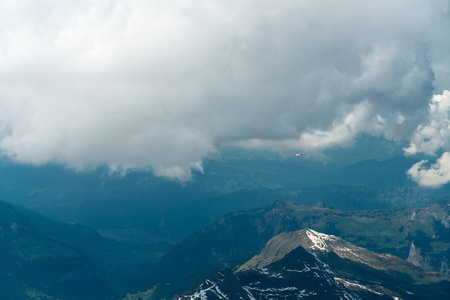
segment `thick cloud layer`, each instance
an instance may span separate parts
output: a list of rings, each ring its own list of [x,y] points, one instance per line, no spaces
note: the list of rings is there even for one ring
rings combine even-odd
[[[36,164],[55,162],[79,169],[107,165],[114,169],[152,168],[157,175],[188,180],[192,169],[201,169],[201,161],[220,146],[230,144],[284,151],[302,149],[315,151],[348,145],[363,132],[393,140],[408,139],[424,118],[433,87],[440,92],[449,78],[450,6],[448,1],[395,1],[357,2],[348,0],[311,2],[294,0],[274,1],[106,1],[42,1],[36,2],[0,1],[0,152],[18,161]]]

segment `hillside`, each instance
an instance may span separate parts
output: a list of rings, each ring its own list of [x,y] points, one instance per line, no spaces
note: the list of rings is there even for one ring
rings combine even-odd
[[[60,297],[67,299],[108,299],[109,292],[105,284],[99,277],[89,259],[78,250],[62,243],[48,238],[41,233],[31,224],[30,220],[9,205],[0,201],[0,293],[3,299],[56,299]]]

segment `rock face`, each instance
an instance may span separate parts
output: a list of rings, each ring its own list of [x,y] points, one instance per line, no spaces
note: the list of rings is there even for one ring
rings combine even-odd
[[[411,262],[412,264],[416,266],[420,266],[423,265],[423,259],[421,255],[420,254],[420,249],[416,249],[414,242],[412,242],[410,248],[409,257],[408,255],[407,261]]]
[[[376,253],[360,247],[355,246],[335,236],[325,234],[309,229],[305,229],[294,232],[285,232],[271,239],[260,253],[236,269],[235,274],[229,269],[224,269],[213,278],[202,282],[192,291],[182,296],[174,297],[179,300],[194,299],[295,299],[303,298],[324,299],[382,299],[386,298],[421,299],[448,299],[450,295],[449,287],[450,283],[450,277],[434,273],[426,272],[395,256]]]

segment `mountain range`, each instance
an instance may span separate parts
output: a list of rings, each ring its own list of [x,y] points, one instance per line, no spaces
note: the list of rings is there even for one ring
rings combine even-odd
[[[448,222],[450,210],[449,201],[439,201],[425,208],[384,210],[352,211],[342,211],[331,208],[322,203],[312,206],[301,205],[279,199],[272,205],[256,209],[228,214],[207,227],[201,229],[175,246],[162,257],[158,274],[160,284],[155,292],[155,298],[171,298],[175,294],[180,294],[191,288],[200,278],[209,278],[216,272],[225,267],[233,269],[243,265],[262,250],[270,239],[284,232],[292,232],[307,228],[330,235],[339,237],[356,246],[365,248],[373,252],[394,255],[404,260],[409,259],[412,265],[432,271],[448,274],[450,244],[448,240],[450,233]],[[411,259],[412,253],[422,258]]]
[[[450,295],[450,277],[437,273],[427,272],[395,256],[375,253],[366,249],[355,246],[337,237],[320,233],[310,229],[304,229],[293,232],[284,232],[270,239],[260,253],[236,269],[234,273],[231,269],[227,268],[216,273],[212,278],[201,281],[194,290],[183,295],[173,298],[178,300],[207,299],[300,299],[304,298],[313,299],[448,299]]]
[[[448,296],[448,283],[450,248],[450,201],[441,200],[423,208],[376,210],[342,211],[320,202],[312,206],[299,204],[284,200],[278,200],[270,205],[248,210],[235,211],[219,218],[211,224],[198,230],[172,247],[168,245],[158,250],[152,245],[107,238],[96,230],[86,226],[61,223],[19,206],[14,206],[0,201],[0,292],[4,299],[118,299],[129,293],[124,299],[171,299],[175,297],[193,297],[199,293],[218,289],[231,297],[270,297],[259,291],[278,289],[304,297],[332,297],[338,295],[363,299],[380,296],[405,298],[433,296],[444,299]],[[328,295],[321,295],[318,286],[327,286]],[[312,280],[309,287],[291,284],[306,281]],[[290,272],[285,269],[301,271],[308,267],[311,272]]]

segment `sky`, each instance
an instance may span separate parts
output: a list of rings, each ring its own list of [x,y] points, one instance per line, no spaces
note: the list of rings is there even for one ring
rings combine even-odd
[[[450,181],[450,6],[449,0],[311,1],[300,0],[154,1],[82,1],[0,1],[0,154],[17,162],[38,165],[54,162],[80,171],[107,165],[112,170],[149,169],[158,176],[184,181],[192,179],[193,170],[202,171],[202,161],[228,146],[285,153],[303,152],[320,160],[325,150],[350,147],[364,134],[407,145],[403,154],[409,156],[421,153],[431,157],[412,166],[408,173],[411,179],[424,186],[437,187]]]

